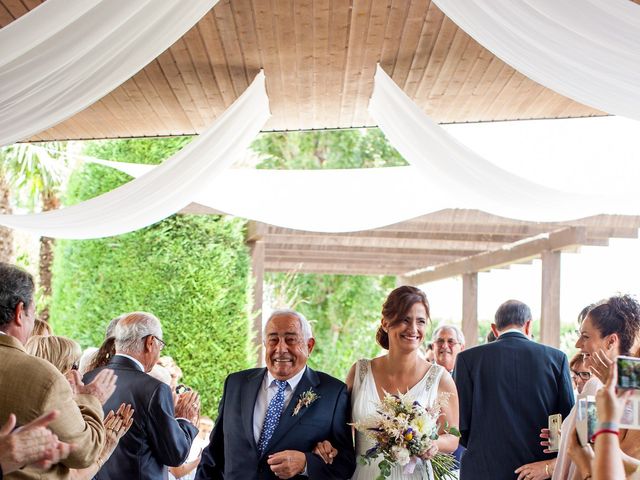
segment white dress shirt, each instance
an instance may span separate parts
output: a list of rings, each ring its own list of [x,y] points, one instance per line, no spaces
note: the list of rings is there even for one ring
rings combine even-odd
[[[275,383],[275,378],[268,370],[264,378],[261,386],[259,390],[254,408],[253,417],[253,431],[256,444],[258,444],[260,435],[265,419],[267,410],[269,403],[278,391],[278,387]],[[307,367],[305,366],[298,374],[287,380],[288,384],[285,390],[285,394],[283,411],[286,409],[290,401],[297,386],[305,372]]]
[[[501,336],[507,333],[512,333],[514,332],[519,333],[525,336],[530,339],[526,334],[524,331],[519,328],[511,328],[509,329],[498,333]]]

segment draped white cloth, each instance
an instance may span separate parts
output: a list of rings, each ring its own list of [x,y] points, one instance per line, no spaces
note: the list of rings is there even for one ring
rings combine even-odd
[[[640,6],[626,0],[583,0],[579,2],[564,0],[434,0],[435,4],[453,21],[480,44],[520,72],[537,82],[576,101],[613,114],[640,120]]]
[[[264,74],[260,72],[249,87],[206,131],[177,153],[139,178],[109,192],[76,205],[59,210],[29,215],[0,215],[0,224],[42,235],[59,238],[81,239],[104,237],[130,232],[161,220],[185,207],[209,185],[208,180],[216,176],[243,154],[270,116],[268,101],[265,88]]]
[[[207,187],[192,200],[197,203],[234,216],[246,218],[282,227],[319,232],[349,232],[378,228],[422,215],[427,212],[448,208],[448,197],[429,199],[427,204],[422,176],[414,167],[392,167],[386,168],[326,170],[272,170],[228,169],[209,179]],[[124,172],[138,178],[156,166],[92,159],[85,157],[85,161],[101,164]]]
[[[0,145],[6,145],[31,136],[59,123],[95,102],[128,79],[175,42],[216,4],[217,0],[48,0],[0,30]]]
[[[423,174],[424,181],[425,203],[445,195],[450,208],[475,208],[501,216],[533,221],[559,221],[604,213],[619,214],[640,214],[639,195],[622,196],[610,191],[603,191],[592,194],[569,193],[532,182],[498,167],[464,146],[431,120],[393,81],[378,65],[375,77],[374,92],[369,104],[369,112],[391,143],[410,164]]]

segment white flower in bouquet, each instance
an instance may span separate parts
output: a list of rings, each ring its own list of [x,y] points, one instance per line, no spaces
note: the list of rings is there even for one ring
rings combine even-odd
[[[410,459],[410,452],[406,448],[398,446],[394,446],[391,450],[393,456],[396,460],[399,465],[403,466],[409,463]]]

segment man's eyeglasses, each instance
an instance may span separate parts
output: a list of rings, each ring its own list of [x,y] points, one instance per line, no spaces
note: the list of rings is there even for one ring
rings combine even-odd
[[[460,342],[458,342],[452,339],[445,340],[443,339],[439,339],[434,342],[434,343],[439,346],[443,346],[446,342],[450,348],[460,344]]]
[[[572,376],[575,380],[578,377],[584,381],[588,381],[591,377],[591,372],[585,371],[578,371],[572,370]]]
[[[157,341],[158,341],[160,347],[160,351],[161,351],[166,347],[166,343],[161,339],[158,337],[154,335],[145,335],[147,336],[143,337],[143,340],[147,338],[148,337],[152,337]]]

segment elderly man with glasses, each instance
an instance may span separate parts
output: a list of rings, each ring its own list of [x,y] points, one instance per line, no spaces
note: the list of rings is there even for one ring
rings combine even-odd
[[[465,341],[463,333],[458,327],[451,325],[442,325],[435,330],[432,336],[432,341],[435,357],[435,362],[445,368],[449,373],[453,373],[454,368],[457,356],[465,347]]]
[[[120,441],[112,456],[102,466],[99,458],[100,470],[96,476],[96,480],[117,479],[158,479],[167,478],[167,466],[179,466],[185,462],[190,451],[192,442],[198,433],[199,398],[196,392],[188,392],[177,396],[175,401],[169,386],[147,374],[158,361],[161,352],[165,345],[159,320],[152,313],[134,312],[121,317],[115,329],[115,343],[116,353],[107,365],[85,374],[85,382],[104,369],[114,370],[118,376],[116,391],[104,407],[104,411],[116,410],[121,403],[129,403],[134,407],[133,424],[129,431]]]

